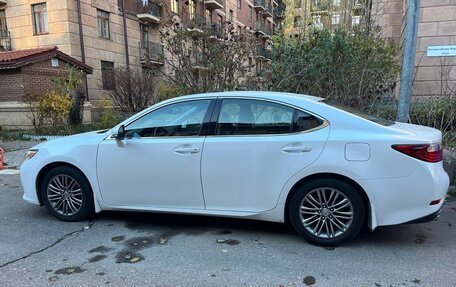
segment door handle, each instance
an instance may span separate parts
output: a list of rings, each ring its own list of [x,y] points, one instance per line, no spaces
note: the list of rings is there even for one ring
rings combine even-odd
[[[175,149],[174,148],[174,152],[178,153],[179,154],[190,154],[197,153],[201,150],[199,148],[193,147],[179,147]]]
[[[282,151],[289,153],[298,153],[309,152],[313,149],[309,146],[287,146],[282,149]]]

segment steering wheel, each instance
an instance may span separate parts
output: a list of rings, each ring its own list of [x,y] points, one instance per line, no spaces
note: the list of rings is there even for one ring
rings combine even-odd
[[[164,128],[162,127],[158,127],[154,129],[154,136],[164,136],[169,132]]]

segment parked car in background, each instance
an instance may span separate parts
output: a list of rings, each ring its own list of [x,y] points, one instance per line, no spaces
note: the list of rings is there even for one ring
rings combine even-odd
[[[26,160],[20,169],[25,201],[46,206],[53,215],[64,221],[80,221],[104,210],[119,210],[165,212],[233,217],[280,222],[290,221],[295,230],[312,244],[331,246],[339,245],[354,238],[366,223],[372,230],[379,226],[428,221],[438,217],[449,185],[448,177],[442,167],[441,132],[428,127],[391,122],[327,104],[321,98],[293,94],[266,92],[224,92],[179,97],[159,103],[131,117],[110,130],[81,134],[42,143],[28,151]]]

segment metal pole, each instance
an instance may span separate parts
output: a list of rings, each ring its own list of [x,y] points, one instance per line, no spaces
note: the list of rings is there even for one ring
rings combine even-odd
[[[78,23],[79,31],[80,42],[81,54],[81,59],[84,64],[86,63],[85,51],[84,40],[83,29],[81,11],[81,0],[77,0]],[[87,73],[84,73],[85,80],[86,100],[89,101],[89,95],[88,86]]]
[[[406,23],[404,37],[404,51],[403,58],[401,79],[399,99],[396,121],[403,122],[407,122],[409,117],[410,101],[412,89],[414,71],[416,48],[420,6],[420,0],[408,0],[408,6],[406,18]]]
[[[131,68],[130,67],[129,54],[128,40],[127,29],[126,10],[125,6],[125,2],[126,1],[122,0],[122,4],[123,22],[124,37],[125,51],[125,56],[127,69]]]

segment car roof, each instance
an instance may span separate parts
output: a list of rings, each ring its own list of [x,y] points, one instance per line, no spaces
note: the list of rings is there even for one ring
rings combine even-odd
[[[208,97],[236,97],[244,98],[242,97],[253,98],[265,98],[279,100],[295,99],[297,98],[309,101],[315,102],[319,102],[324,100],[324,98],[307,95],[291,93],[283,92],[261,91],[229,91],[225,92],[221,92],[203,93],[184,96],[174,98],[171,100],[180,100],[197,98]]]

